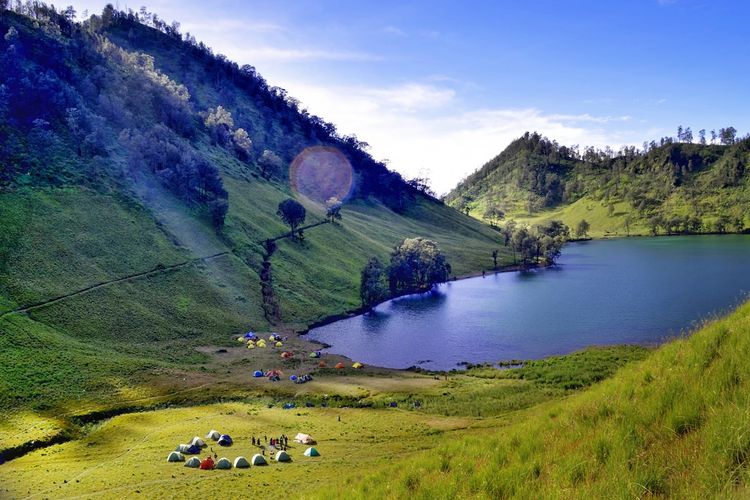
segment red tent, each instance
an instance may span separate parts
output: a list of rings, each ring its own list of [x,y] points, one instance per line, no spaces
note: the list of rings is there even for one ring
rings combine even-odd
[[[320,361],[319,366],[320,368],[324,368],[327,367],[327,363],[324,361]]]
[[[200,464],[200,469],[205,470],[211,470],[213,469],[215,464],[214,463],[213,459],[211,457],[207,457],[207,458],[201,461]]]
[[[340,362],[335,365],[336,370],[337,369],[344,369],[345,367],[345,365],[341,362]]]

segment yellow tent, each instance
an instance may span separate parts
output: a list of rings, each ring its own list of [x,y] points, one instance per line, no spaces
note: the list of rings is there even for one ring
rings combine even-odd
[[[248,343],[247,346],[248,349],[254,349],[256,348],[255,344]]]
[[[278,347],[282,347],[283,345],[283,343],[279,341],[280,342],[276,342],[275,346]]]
[[[353,362],[352,368],[356,369],[360,369],[363,368],[364,365],[362,363],[356,362],[354,364]]]

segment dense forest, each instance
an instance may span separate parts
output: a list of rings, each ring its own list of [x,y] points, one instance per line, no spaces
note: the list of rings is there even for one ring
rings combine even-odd
[[[680,126],[676,138],[664,137],[658,142],[644,143],[641,149],[631,146],[623,147],[618,151],[563,146],[536,133],[527,133],[514,141],[500,154],[461,182],[445,199],[448,204],[493,223],[505,218],[525,218],[554,211],[582,200],[603,208],[609,217],[621,216],[624,232],[629,232],[630,226],[641,224],[654,234],[742,231],[746,226],[745,214],[750,200],[747,195],[748,171],[747,166],[750,162],[750,137],[739,138],[733,126],[710,132],[710,137],[701,129],[696,143],[691,129]],[[572,227],[578,221],[567,221]]]
[[[134,175],[150,176],[189,205],[206,212],[219,229],[227,212],[228,195],[210,158],[212,149],[221,148],[232,154],[252,176],[285,182],[289,163],[305,146],[330,144],[345,154],[355,170],[353,198],[377,197],[393,209],[402,211],[421,189],[419,182],[408,182],[371,157],[366,143],[353,136],[340,135],[333,125],[308,112],[283,89],[269,86],[251,65],[240,66],[186,34],[180,34],[179,23],[168,24],[143,8],[138,12],[117,10],[108,4],[102,12],[77,22],[77,14],[72,7],[59,11],[40,2],[0,2],[0,156],[0,187],[84,184],[104,191],[121,187],[125,179]],[[159,55],[146,53],[157,44]],[[218,92],[203,92],[205,84]]]

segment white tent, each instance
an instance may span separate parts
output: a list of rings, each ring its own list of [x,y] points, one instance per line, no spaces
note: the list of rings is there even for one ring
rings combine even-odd
[[[181,444],[177,446],[175,450],[177,452],[184,453],[188,453],[188,451],[191,445],[189,444]]]
[[[199,468],[200,464],[200,459],[197,457],[192,457],[186,461],[184,465],[186,467],[195,468]]]
[[[309,457],[315,457],[320,456],[320,455],[317,449],[313,447],[309,447],[304,451],[303,455]]]
[[[232,468],[232,464],[229,460],[229,459],[222,457],[216,463],[215,468],[218,469],[230,469]]]
[[[250,467],[250,464],[245,457],[241,456],[240,456],[235,459],[234,464],[233,464],[235,468],[246,468]]]
[[[276,454],[275,458],[277,462],[291,462],[291,458],[287,452],[283,450],[281,450]]]
[[[204,440],[197,436],[195,436],[191,442],[191,444],[202,448],[207,446]]]
[[[169,454],[168,458],[168,462],[180,462],[185,461],[185,457],[181,453],[174,451]]]
[[[251,462],[253,466],[256,466],[263,465],[267,465],[267,461],[266,461],[265,457],[260,454],[256,454],[252,457]]]
[[[295,438],[294,441],[295,441],[302,444],[311,445],[316,443],[315,441],[310,435],[302,433],[298,433]]]
[[[220,434],[217,430],[212,430],[206,435],[206,439],[210,439],[216,441],[218,441],[221,436],[221,432]]]

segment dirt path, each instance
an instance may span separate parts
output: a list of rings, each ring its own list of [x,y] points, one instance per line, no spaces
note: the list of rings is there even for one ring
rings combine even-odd
[[[144,277],[155,275],[177,269],[197,263],[204,262],[224,256],[228,255],[231,253],[227,251],[211,255],[190,260],[168,266],[159,266],[150,270],[129,275],[112,280],[101,282],[73,292],[50,299],[4,312],[0,314],[0,318],[4,317],[11,314],[22,313],[48,306],[76,296],[82,295],[100,288]]]

